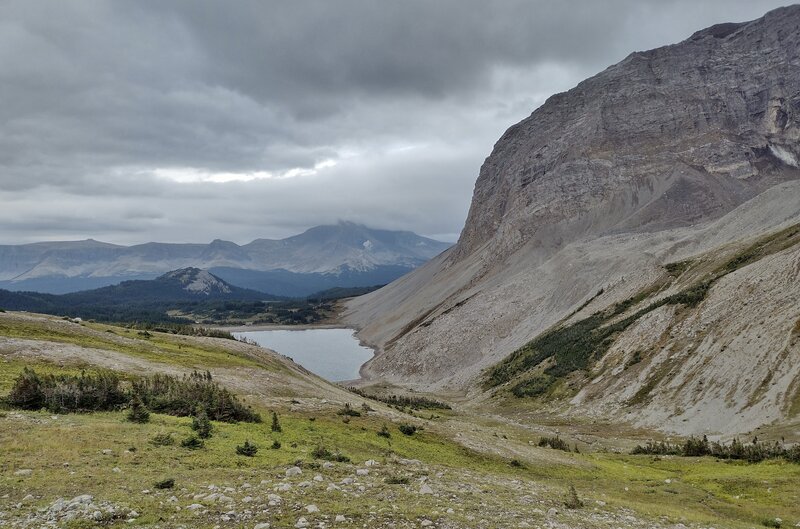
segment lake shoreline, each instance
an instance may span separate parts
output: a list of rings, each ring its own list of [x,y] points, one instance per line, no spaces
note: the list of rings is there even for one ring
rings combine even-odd
[[[296,324],[292,325],[282,324],[259,324],[239,326],[213,326],[208,328],[234,333],[278,330],[297,330],[322,329],[344,329],[357,330],[352,327],[339,323],[317,323],[315,324]]]

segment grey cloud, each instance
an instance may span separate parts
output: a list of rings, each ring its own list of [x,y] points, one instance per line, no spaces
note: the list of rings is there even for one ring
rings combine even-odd
[[[395,0],[383,2],[340,0],[210,2],[103,1],[63,2],[54,0],[0,4],[0,242],[23,242],[41,238],[91,237],[123,242],[231,239],[242,243],[256,237],[285,236],[315,224],[347,219],[381,227],[409,229],[425,234],[457,234],[463,222],[479,165],[503,130],[531,112],[551,94],[566,89],[631,52],[681,40],[696,30],[721,21],[753,19],[781,3],[773,0],[526,1],[522,0]],[[308,169],[325,160],[336,161],[335,167],[285,180],[181,184],[157,177],[156,169],[194,169],[207,172],[284,172],[297,168]]]

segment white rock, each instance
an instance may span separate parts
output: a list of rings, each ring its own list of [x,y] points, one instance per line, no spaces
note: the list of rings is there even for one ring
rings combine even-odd
[[[549,517],[553,517],[557,515],[558,514],[558,510],[554,508],[550,508],[547,512],[547,516]]]
[[[346,517],[343,515],[340,514],[335,516],[335,522],[344,522],[346,521]]]
[[[347,478],[343,478],[340,483],[346,485],[348,485],[354,483],[355,480],[354,479],[350,477],[345,477]]]
[[[301,529],[309,526],[309,524],[305,517],[300,517],[302,518],[299,518],[295,525],[295,528]]]
[[[186,507],[186,509],[192,511],[196,511],[200,510],[204,508],[203,505],[195,503]]]
[[[310,504],[305,507],[305,509],[309,514],[319,512],[319,508],[315,505],[314,504]]]
[[[270,528],[270,524],[268,523],[260,523],[256,525],[255,525],[253,529],[268,529]]]
[[[423,483],[420,488],[419,490],[419,494],[433,494],[433,490],[427,483]]]
[[[113,469],[112,467],[112,472],[116,473],[120,473],[121,471],[122,470],[118,467],[114,467]]]
[[[296,466],[295,466],[288,468],[285,473],[286,477],[289,477],[298,475],[302,474],[302,469]]]
[[[84,494],[75,497],[70,500],[68,504],[75,505],[87,505],[91,503],[93,499],[93,496],[88,494]]]
[[[109,449],[103,449],[102,452],[103,455],[109,455],[113,454],[113,450]]]
[[[308,481],[305,481],[298,483],[298,487],[303,488],[311,487],[313,484],[312,482]]]
[[[365,476],[369,474],[369,470],[367,469],[357,469],[356,471],[356,475],[361,476]]]
[[[325,469],[331,469],[335,467],[334,463],[327,461],[323,463],[322,467]]]
[[[33,473],[32,469],[21,469],[14,472],[15,477],[16,476],[29,476]]]
[[[365,466],[369,467],[378,465],[377,461],[370,459],[365,462]]]
[[[287,483],[283,483],[275,487],[275,490],[281,492],[286,492],[290,490],[291,490],[291,485]]]
[[[318,474],[314,476],[313,480],[319,482],[321,482],[325,479],[320,475]]]
[[[276,494],[269,494],[268,496],[268,500],[272,502],[273,501],[277,503],[279,503],[282,501],[280,496]]]
[[[426,519],[422,521],[420,525],[423,527],[428,527],[433,525],[433,522],[429,520]]]

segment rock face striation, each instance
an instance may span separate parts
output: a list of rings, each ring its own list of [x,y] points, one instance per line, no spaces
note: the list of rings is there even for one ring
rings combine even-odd
[[[800,221],[800,5],[774,10],[760,19],[741,24],[720,24],[698,32],[679,44],[633,54],[567,92],[555,95],[526,119],[508,129],[480,169],[468,218],[457,245],[422,267],[381,290],[351,301],[347,318],[380,353],[362,369],[362,375],[424,389],[455,390],[485,396],[485,371],[547,330],[572,323],[638,294],[638,307],[704,279],[698,275],[670,277],[663,265],[685,260],[714,262],[731,256],[773,232]],[[800,280],[800,247],[789,246],[714,281],[702,303],[693,307],[666,305],[615,336],[612,348],[563,381],[573,412],[620,418],[673,431],[734,433],[789,416],[800,384]],[[621,369],[636,349],[641,359],[633,369]]]

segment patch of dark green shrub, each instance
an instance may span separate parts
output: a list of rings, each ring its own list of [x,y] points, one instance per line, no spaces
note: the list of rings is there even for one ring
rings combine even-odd
[[[410,483],[409,477],[393,476],[387,476],[384,481],[388,484],[402,485],[406,485]]]
[[[176,481],[172,478],[168,478],[161,481],[159,481],[154,484],[154,488],[163,490],[166,489],[170,489],[174,488],[175,482]]]
[[[742,460],[752,463],[756,463],[767,460],[782,459],[794,463],[800,463],[800,446],[795,445],[789,448],[778,442],[762,442],[755,438],[750,443],[744,443],[738,439],[734,439],[729,443],[710,442],[705,435],[701,438],[689,437],[682,444],[650,441],[644,445],[637,445],[630,454],[637,455],[670,455],[690,457],[710,456],[725,460]]]
[[[357,417],[361,417],[361,413],[357,410],[353,409],[349,403],[345,403],[343,408],[336,413],[342,416]]]
[[[150,416],[149,412],[138,395],[134,394],[130,401],[129,410],[126,417],[129,422],[143,424],[149,422]]]
[[[280,449],[282,445],[280,441],[276,440],[274,440],[271,446],[271,449]]]
[[[450,405],[433,399],[419,396],[401,396],[395,395],[383,396],[370,394],[356,387],[347,387],[348,390],[362,397],[381,402],[397,408],[408,408],[416,410],[425,409],[451,409]]]
[[[233,394],[213,381],[210,372],[201,373],[196,371],[187,376],[179,377],[159,374],[133,381],[133,391],[141,396],[148,408],[155,412],[178,416],[190,416],[197,410],[203,410],[209,419],[224,422],[261,422],[261,417],[244,404]]]
[[[112,373],[100,373],[96,375],[87,375],[84,371],[79,375],[39,375],[32,369],[26,367],[18,377],[5,401],[12,407],[30,410],[46,409],[54,413],[84,412],[117,410],[125,406],[129,401],[129,396],[120,386],[119,377]]]
[[[63,374],[56,375],[52,374],[41,375],[26,367],[16,379],[10,393],[2,400],[11,407],[32,410],[46,409],[54,413],[113,411],[128,407],[130,420],[137,422],[146,421],[147,411],[178,416],[189,416],[202,411],[209,419],[226,422],[261,422],[261,417],[230,392],[213,381],[210,372],[202,373],[196,372],[180,377],[158,374],[133,380],[129,390],[123,389],[119,378],[115,373],[106,372],[90,375],[83,372],[79,375]]]
[[[195,435],[191,435],[181,441],[181,446],[184,448],[191,449],[193,450],[203,448],[204,444],[203,440],[199,438]]]
[[[410,424],[403,423],[405,424],[400,424],[398,427],[399,431],[405,435],[410,436],[414,435],[418,430],[419,429],[415,426]]]
[[[386,438],[390,438],[391,434],[386,424],[385,426],[385,423],[377,433],[378,436]]]
[[[170,446],[174,444],[174,439],[170,433],[159,433],[153,437],[149,442],[155,446]]]
[[[254,457],[258,451],[258,447],[254,444],[250,443],[247,439],[244,444],[236,446],[236,453],[243,456],[250,457]]]
[[[211,437],[213,427],[205,410],[201,408],[195,414],[192,419],[192,428],[197,434],[197,436],[203,439],[207,439]]]
[[[570,448],[567,442],[562,439],[558,436],[554,437],[543,437],[538,440],[537,446],[542,447],[548,447],[552,449],[561,450],[567,452],[571,452]]]
[[[281,432],[282,430],[277,413],[273,411],[272,413],[271,430],[273,432]]]
[[[351,460],[349,457],[339,452],[332,452],[323,446],[319,445],[313,450],[311,454],[313,458],[318,459],[337,462],[350,462]]]
[[[564,506],[569,509],[578,509],[584,506],[584,502],[580,499],[574,486],[575,485],[570,485],[564,502]]]

